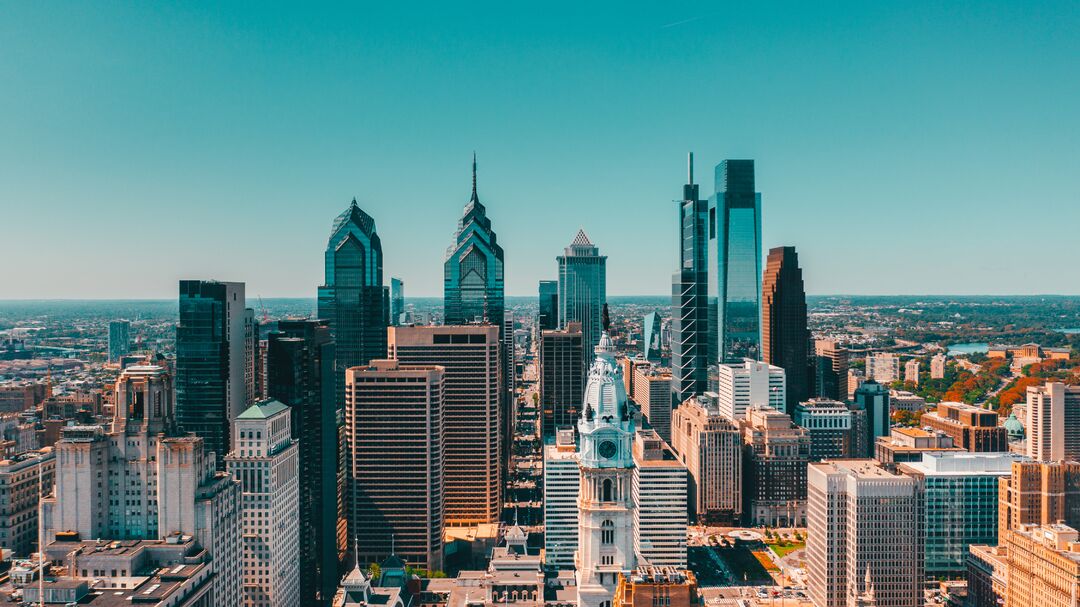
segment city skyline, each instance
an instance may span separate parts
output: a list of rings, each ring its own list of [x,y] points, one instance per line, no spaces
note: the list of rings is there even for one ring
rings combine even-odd
[[[101,7],[55,14],[35,5],[15,5],[0,27],[0,69],[14,92],[1,100],[0,207],[11,226],[50,226],[48,235],[64,246],[44,246],[40,229],[10,230],[0,249],[5,258],[33,255],[36,262],[10,268],[0,298],[170,298],[178,279],[207,277],[246,282],[252,295],[309,297],[321,282],[319,250],[326,224],[355,196],[385,237],[386,272],[408,283],[410,296],[438,296],[443,252],[466,200],[471,153],[478,151],[480,190],[507,254],[506,295],[527,295],[553,273],[554,257],[581,227],[610,256],[610,294],[666,295],[676,254],[676,188],[683,182],[685,153],[693,150],[702,176],[726,158],[753,158],[763,202],[762,248],[796,246],[802,254],[809,294],[1028,294],[1076,292],[1080,268],[991,253],[993,243],[1013,237],[1018,211],[1034,204],[1057,221],[1040,223],[1041,254],[1052,260],[1068,255],[1079,187],[1070,165],[1079,154],[1074,108],[1080,85],[1070,76],[1080,15],[1073,5],[988,3],[963,7],[840,5],[821,10],[795,4],[721,8],[702,5],[625,10],[585,8],[545,11],[488,7],[467,11],[436,7],[415,14],[386,6],[362,13],[333,8],[295,14],[228,7]],[[883,232],[865,247],[867,229]]]

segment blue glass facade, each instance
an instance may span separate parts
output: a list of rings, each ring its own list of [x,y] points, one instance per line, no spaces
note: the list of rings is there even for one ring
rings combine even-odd
[[[761,195],[754,191],[754,166],[752,160],[725,160],[715,168],[716,192],[709,202],[709,245],[708,282],[710,327],[715,337],[717,362],[738,362],[745,358],[758,359],[760,354],[760,303],[762,268],[761,253]]]
[[[444,265],[444,321],[448,326],[480,321],[502,326],[504,313],[504,255],[483,204],[479,201],[476,188],[476,165],[474,157],[473,168],[473,187],[471,199],[465,207],[455,235],[455,241],[449,249]]]
[[[606,298],[606,256],[600,256],[598,247],[591,243],[583,230],[579,230],[573,241],[557,259],[559,270],[559,327],[566,328],[569,322],[581,322],[586,359],[591,361],[591,353],[599,343],[602,332],[602,311]]]
[[[682,200],[678,204],[678,219],[680,232],[679,265],[672,278],[671,359],[673,404],[678,405],[695,395],[704,393],[707,388],[707,371],[710,361],[715,361],[715,341],[712,337],[709,322],[708,288],[709,202],[699,198],[699,188],[693,177],[693,155],[689,154],[688,183],[683,186]]]
[[[553,330],[557,328],[558,324],[558,281],[539,281],[538,294],[539,302],[538,325],[541,330]]]
[[[643,321],[643,355],[647,360],[658,363],[661,361],[661,341],[660,337],[661,321],[659,313],[655,311],[644,316]]]

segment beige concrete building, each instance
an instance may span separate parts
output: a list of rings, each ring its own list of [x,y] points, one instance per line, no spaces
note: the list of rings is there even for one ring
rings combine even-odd
[[[806,519],[807,465],[810,460],[811,439],[807,430],[794,424],[790,416],[770,407],[753,406],[747,410],[745,419],[740,424],[744,449],[744,516],[751,525],[786,526],[802,526]]]
[[[1008,569],[1007,548],[1002,546],[972,545],[969,549],[967,564],[967,579],[968,583],[966,607],[999,607],[1005,604],[1007,591]]]
[[[14,556],[27,556],[38,549],[38,511],[41,497],[51,493],[54,481],[55,467],[55,456],[51,447],[46,447],[40,450],[31,451],[0,460],[0,548],[11,550]]]
[[[499,327],[494,325],[467,325],[459,326],[389,327],[388,357],[406,365],[438,366],[443,368],[444,515],[447,526],[467,526],[498,521],[501,510],[500,426]]]
[[[1006,532],[1011,529],[1017,529],[1024,525],[1048,525],[1060,522],[1075,527],[1080,526],[1080,462],[1038,462],[1013,462],[1010,476],[999,479],[999,498],[998,515],[999,545],[1005,545]]]
[[[741,520],[743,505],[742,487],[743,477],[743,455],[740,429],[736,423],[720,413],[714,393],[709,393],[685,401],[674,410],[672,425],[672,446],[688,472],[688,498],[691,514],[701,523],[735,523]]]
[[[1042,526],[1025,525],[1007,532],[1005,539],[1008,553],[1008,570],[1005,607],[1075,607],[1080,604],[1080,539],[1076,530],[1066,525],[1054,524]]]
[[[998,425],[998,413],[980,406],[954,402],[942,402],[937,405],[935,410],[926,413],[921,416],[920,421],[923,426],[944,432],[952,436],[957,445],[971,452],[1005,452],[1009,450],[1007,429]]]
[[[872,460],[834,460],[811,464],[808,473],[807,559],[808,594],[816,607],[859,607],[867,604],[861,597],[873,596],[873,605],[900,607],[923,607],[923,553],[921,549],[917,490],[915,479],[889,472]]]
[[[234,420],[233,449],[226,458],[227,471],[242,484],[243,562],[243,607],[299,607],[299,550],[300,544],[298,508],[299,480],[299,441],[291,438],[291,409],[277,400],[267,399],[254,404]]]
[[[849,352],[833,340],[823,340],[819,339],[814,342],[815,356],[815,371],[814,396],[839,400],[849,399],[848,380]]]
[[[405,365],[396,360],[373,360],[368,366],[351,368],[346,371],[346,462],[350,481],[348,506],[351,540],[355,539],[358,564],[380,562],[394,554],[416,567],[437,570],[442,568],[446,466],[446,375],[442,367],[431,365]]]
[[[904,463],[921,461],[923,453],[954,452],[965,452],[966,450],[956,446],[952,437],[941,431],[929,431],[917,428],[893,427],[889,437],[879,437],[876,442],[875,449],[875,457],[883,466],[894,471],[897,465]]]
[[[919,382],[920,365],[919,361],[915,359],[911,359],[906,362],[904,366],[904,379],[905,383],[912,383],[918,386]]]
[[[885,352],[880,352],[866,356],[865,369],[866,377],[886,386],[897,380],[901,379],[900,372],[900,361],[899,356],[893,353]]]
[[[945,375],[945,371],[947,359],[946,355],[942,353],[938,353],[932,357],[930,365],[930,375],[931,379],[943,379]]]
[[[1027,434],[1027,443],[1026,454],[1033,459],[1041,461],[1058,461],[1063,460],[1080,461],[1080,386],[1069,386],[1059,382],[1048,382],[1043,386],[1029,387],[1026,394],[1027,398],[1025,430]]]
[[[640,408],[643,415],[650,425],[663,440],[670,442],[671,438],[672,395],[671,386],[672,377],[670,369],[657,367],[645,364],[635,364],[634,369],[633,391],[630,396]]]

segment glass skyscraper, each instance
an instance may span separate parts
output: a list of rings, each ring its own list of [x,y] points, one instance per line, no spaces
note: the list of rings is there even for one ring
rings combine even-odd
[[[724,160],[715,169],[715,193],[709,202],[708,216],[709,234],[708,288],[709,300],[710,330],[714,333],[717,346],[716,363],[738,362],[745,358],[759,359],[760,353],[760,302],[762,271],[761,248],[761,194],[755,191],[754,168],[753,160]]]
[[[224,456],[230,451],[232,420],[247,408],[245,294],[244,283],[193,280],[182,280],[179,284],[179,321],[176,334],[176,379],[175,383],[177,422],[184,431],[193,433],[204,440],[205,450],[217,454],[217,468],[225,470]]]
[[[359,208],[354,198],[349,207],[334,220],[325,254],[325,285],[318,287],[318,317],[328,321],[336,343],[335,381],[337,405],[342,406],[344,402],[345,369],[366,364],[372,359],[385,358],[387,350],[387,328],[389,317],[389,295],[383,281],[383,254],[374,219]]]
[[[499,246],[484,206],[478,199],[476,183],[476,162],[474,154],[472,195],[459,222],[454,242],[448,250],[444,266],[444,324],[457,325],[480,321],[502,326],[504,311],[504,250]]]
[[[655,311],[644,316],[643,321],[643,355],[646,360],[657,363],[661,362],[661,321],[659,313]]]
[[[540,330],[555,330],[558,326],[558,281],[541,280],[538,288],[539,302],[538,325]]]
[[[696,394],[703,394],[707,388],[707,370],[710,363],[715,362],[715,342],[709,329],[708,282],[709,202],[699,198],[699,188],[693,178],[693,154],[688,154],[688,183],[683,186],[682,200],[677,204],[680,234],[679,265],[672,278],[671,359],[673,404],[677,406]]]
[[[557,257],[559,273],[558,298],[559,327],[566,328],[570,322],[580,322],[584,340],[586,366],[591,363],[593,350],[599,343],[602,330],[602,309],[606,299],[606,256],[599,255],[599,248],[592,244],[583,230],[579,230],[572,242],[565,249],[563,255]]]
[[[130,322],[126,320],[118,320],[109,322],[108,351],[108,358],[109,362],[118,362],[120,358],[126,355],[130,352]]]
[[[391,311],[390,324],[396,326],[401,324],[405,308],[404,283],[400,278],[391,277]]]

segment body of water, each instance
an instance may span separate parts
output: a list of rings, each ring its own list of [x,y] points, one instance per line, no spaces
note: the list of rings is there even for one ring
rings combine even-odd
[[[953,344],[948,347],[948,354],[953,356],[958,355],[980,353],[984,353],[988,351],[988,343],[961,343],[959,344]]]
[[[1065,328],[1061,329],[1058,329],[1058,332],[1065,334],[1080,334],[1080,328]]]

